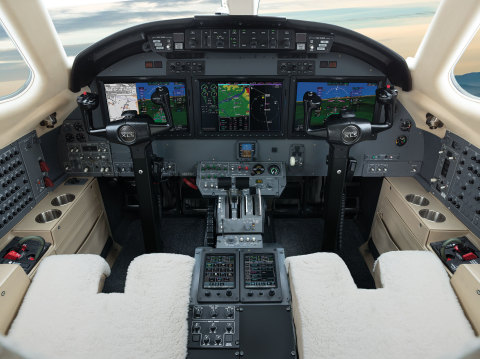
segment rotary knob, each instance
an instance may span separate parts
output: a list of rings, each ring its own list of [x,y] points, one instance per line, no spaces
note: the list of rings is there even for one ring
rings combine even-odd
[[[226,311],[226,314],[227,318],[232,318],[234,314],[234,309],[230,307],[227,307],[225,311]]]

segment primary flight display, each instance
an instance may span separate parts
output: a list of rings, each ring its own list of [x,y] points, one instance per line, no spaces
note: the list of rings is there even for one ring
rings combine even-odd
[[[295,113],[295,130],[299,131],[303,131],[304,123],[304,112],[303,97],[306,92],[311,91],[317,94],[322,100],[321,107],[312,113],[311,122],[312,127],[323,125],[326,119],[331,115],[336,114],[340,114],[342,110],[353,111],[356,115],[356,117],[370,121],[374,119],[376,93],[379,84],[372,82],[298,82],[297,87]]]
[[[110,122],[122,119],[122,112],[130,110],[134,110],[138,112],[136,113],[149,115],[156,123],[166,123],[166,118],[162,107],[155,104],[151,101],[151,97],[157,88],[162,86],[167,87],[169,91],[170,105],[174,127],[179,129],[188,127],[185,82],[137,82],[135,83],[105,83],[104,86]]]

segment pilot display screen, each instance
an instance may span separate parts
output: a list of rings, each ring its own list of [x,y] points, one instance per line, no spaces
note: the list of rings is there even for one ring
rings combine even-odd
[[[203,288],[208,289],[222,289],[235,288],[235,255],[231,254],[208,254],[205,258],[205,262],[203,280]]]
[[[276,274],[275,259],[274,254],[246,254],[244,258],[244,272],[245,276],[244,281],[244,287],[248,289],[277,288]]]
[[[136,83],[105,83],[104,86],[110,122],[120,120],[124,111],[133,110],[138,111],[136,113],[149,115],[155,122],[161,124],[166,123],[166,118],[162,107],[152,103],[151,98],[152,93],[159,87],[164,86],[169,89],[170,106],[172,114],[173,124],[176,129],[188,129],[186,95],[184,82],[138,82]]]
[[[201,117],[202,131],[207,132],[236,132],[247,131],[258,132],[262,131],[267,132],[276,132],[281,131],[282,97],[282,82],[232,82],[210,81],[201,81],[200,86]]]
[[[323,100],[319,109],[312,112],[311,123],[311,127],[317,127],[323,125],[326,119],[333,114],[339,114],[343,110],[354,111],[357,117],[372,122],[374,118],[376,93],[379,84],[372,82],[298,82],[297,85],[295,114],[295,131],[304,131],[304,112],[303,97],[306,91],[311,91],[317,94]]]

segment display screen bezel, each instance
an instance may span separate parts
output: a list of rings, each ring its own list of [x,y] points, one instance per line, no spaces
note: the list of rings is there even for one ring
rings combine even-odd
[[[185,77],[143,76],[113,76],[111,77],[98,77],[96,82],[97,88],[101,101],[100,101],[104,126],[111,122],[110,121],[105,88],[104,84],[127,83],[156,82],[183,82],[185,85],[186,108],[187,114],[187,127],[182,129],[174,128],[160,135],[160,136],[171,137],[192,137],[194,127],[192,123],[193,115],[193,110],[192,101],[190,97],[191,80]]]
[[[289,77],[279,76],[274,77],[270,76],[234,76],[227,78],[224,76],[198,76],[193,79],[194,101],[194,107],[195,111],[198,115],[195,125],[196,127],[195,131],[198,137],[244,138],[269,137],[285,137],[288,119],[288,109],[289,103],[288,98],[290,82]],[[277,82],[282,84],[282,112],[280,120],[280,131],[203,131],[202,126],[200,92],[200,84],[205,81],[226,82],[232,83],[237,82]]]
[[[331,77],[319,77],[292,77],[291,82],[290,105],[289,118],[290,120],[288,126],[289,137],[299,137],[308,136],[304,130],[295,130],[296,121],[295,117],[296,113],[297,83],[301,82],[333,82],[366,83],[370,82],[373,83],[377,83],[377,88],[385,87],[386,82],[386,78],[382,76],[367,76],[357,77],[353,76]],[[381,107],[376,100],[375,105],[372,123],[379,123],[381,118]]]
[[[211,290],[222,290],[235,289],[237,285],[237,266],[236,264],[237,260],[237,256],[233,253],[205,253],[204,258],[202,262],[201,281],[203,290],[204,289]],[[210,256],[232,256],[233,258],[234,269],[233,276],[233,287],[231,286],[222,286],[224,287],[218,286],[219,287],[213,286],[206,286],[205,283],[205,273],[206,269],[207,259]]]
[[[265,289],[274,289],[279,287],[279,278],[277,262],[277,258],[274,253],[264,252],[253,252],[249,253],[245,253],[243,256],[243,287],[246,289],[260,290]],[[250,256],[272,256],[273,260],[273,266],[275,271],[274,274],[275,282],[274,286],[255,286],[247,285],[246,282],[246,265],[247,257]]]

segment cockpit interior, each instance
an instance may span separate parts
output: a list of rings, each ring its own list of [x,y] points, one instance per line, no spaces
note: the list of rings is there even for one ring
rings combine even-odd
[[[336,24],[257,14],[264,1],[225,0],[210,15],[182,16],[150,22],[140,19],[133,25],[87,46],[75,56],[68,58],[43,0],[1,0],[0,23],[31,69],[30,79],[18,90],[0,97],[0,358],[310,359],[339,358],[480,358],[480,90],[480,77],[464,86],[451,72],[480,27],[480,3],[475,0],[441,0],[415,56],[406,58],[374,39]]]

